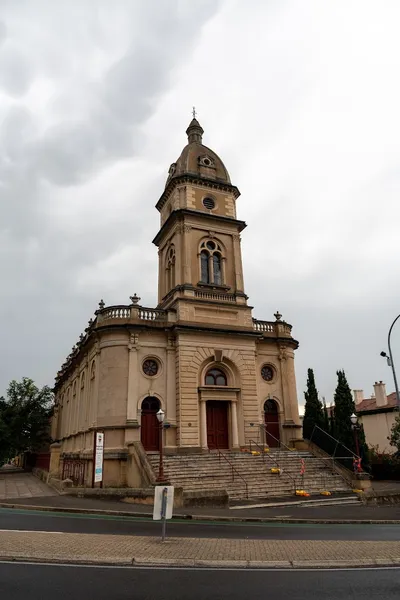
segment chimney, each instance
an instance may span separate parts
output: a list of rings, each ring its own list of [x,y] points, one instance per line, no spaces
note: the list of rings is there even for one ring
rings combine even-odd
[[[364,397],[363,390],[353,390],[353,395],[356,406],[360,404],[363,401]]]
[[[387,405],[387,397],[385,384],[381,381],[379,382],[375,382],[374,387],[376,403],[377,408],[378,407],[382,407]]]

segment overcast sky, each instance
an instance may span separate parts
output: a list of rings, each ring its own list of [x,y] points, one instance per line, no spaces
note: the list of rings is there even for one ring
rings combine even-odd
[[[221,156],[242,195],[238,202],[238,216],[249,224],[242,237],[246,289],[257,318],[271,321],[278,308],[300,342],[297,358],[298,399],[302,404],[307,368],[313,366],[320,395],[332,400],[338,368],[345,368],[351,388],[362,388],[369,397],[374,380],[386,381],[388,392],[393,391],[392,373],[378,353],[386,348],[388,327],[400,311],[399,242],[400,206],[400,3],[396,0],[247,0],[68,0],[0,0],[0,321],[2,344],[0,363],[0,395],[11,379],[29,375],[40,385],[53,384],[55,374],[102,298],[109,304],[127,304],[135,291],[149,307],[157,304],[157,249],[150,243],[160,223],[154,206],[163,188],[170,163],[175,161],[186,142],[185,132],[194,104],[205,133],[203,140]],[[400,370],[400,321],[393,334],[393,348]]]

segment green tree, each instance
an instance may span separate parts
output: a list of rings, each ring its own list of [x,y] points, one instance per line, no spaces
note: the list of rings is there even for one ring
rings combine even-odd
[[[307,385],[307,389],[304,393],[305,399],[305,409],[303,423],[303,436],[305,439],[309,439],[313,431],[315,425],[324,428],[324,416],[322,404],[318,397],[318,392],[316,387],[314,373],[310,367],[308,370]]]
[[[395,447],[400,454],[400,415],[397,415],[395,421],[392,426],[391,430],[391,434],[388,438],[389,441],[391,445]]]
[[[34,452],[39,450],[50,440],[49,433],[49,424],[54,398],[52,390],[46,385],[40,390],[30,378],[23,378],[21,382],[11,381],[7,390],[6,399],[0,398],[0,461],[9,458],[26,451]]]
[[[334,419],[333,424],[334,436],[346,446],[355,453],[354,433],[352,429],[351,416],[355,411],[355,406],[354,401],[344,370],[339,370],[337,373],[338,381],[334,397]]]

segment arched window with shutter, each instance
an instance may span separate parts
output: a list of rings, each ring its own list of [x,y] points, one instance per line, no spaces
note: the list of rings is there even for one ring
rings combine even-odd
[[[200,246],[200,282],[213,285],[223,285],[224,283],[223,254],[221,244],[212,238],[211,240],[204,240]]]
[[[209,260],[210,256],[208,251],[206,250],[202,250],[201,253],[201,282],[204,283],[210,283],[210,275]]]

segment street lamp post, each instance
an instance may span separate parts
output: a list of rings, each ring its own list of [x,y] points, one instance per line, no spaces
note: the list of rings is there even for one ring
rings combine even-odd
[[[353,413],[350,418],[352,425],[353,433],[354,433],[356,452],[357,456],[360,457],[360,453],[358,436],[357,431],[359,427],[358,423],[358,419],[357,414]]]
[[[164,482],[163,459],[163,424],[165,416],[165,412],[160,408],[160,410],[156,414],[159,424],[159,474],[158,472],[157,482]]]
[[[354,433],[355,443],[357,458],[354,458],[353,461],[354,472],[357,474],[362,472],[360,449],[358,435],[358,431],[360,428],[357,415],[353,413],[350,418],[352,424],[352,428]]]
[[[394,326],[397,321],[400,317],[400,313],[394,320],[389,330],[388,337],[388,344],[389,356],[383,351],[379,354],[387,359],[387,364],[391,367],[393,376],[396,394],[397,400],[397,404],[400,411],[400,395],[399,390],[396,373],[394,364],[390,340],[391,342],[391,333]]]

